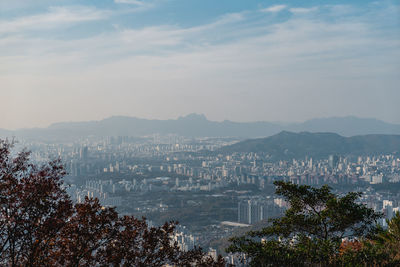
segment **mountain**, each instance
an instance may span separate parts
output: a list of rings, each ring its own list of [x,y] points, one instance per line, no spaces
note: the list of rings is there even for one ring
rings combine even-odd
[[[331,118],[314,119],[301,123],[292,123],[284,124],[268,122],[235,122],[226,120],[221,122],[211,121],[207,119],[204,115],[194,114],[189,115],[173,120],[153,120],[122,116],[115,116],[98,121],[76,122],[65,122],[53,124],[46,128],[41,128],[21,129],[14,131],[0,130],[0,137],[16,136],[18,138],[48,140],[48,141],[63,140],[72,140],[79,138],[90,136],[140,136],[156,134],[175,134],[190,137],[224,137],[253,138],[270,136],[278,133],[283,130],[295,132],[307,131],[312,132],[334,132],[344,136],[348,136],[368,134],[400,134],[400,125],[392,124],[374,119],[364,119],[353,117]]]
[[[333,133],[318,133],[302,132],[298,133],[283,131],[278,134],[265,138],[253,139],[247,140],[228,146],[222,147],[218,152],[222,153],[243,152],[265,152],[272,156],[276,160],[308,157],[319,158],[327,158],[330,154],[345,155],[369,155],[391,153],[400,153],[400,135],[385,135],[379,134],[361,135],[350,137],[346,137]]]
[[[305,123],[289,125],[286,130],[298,132],[304,131],[315,132],[334,132],[344,136],[364,135],[369,134],[400,134],[400,125],[392,124],[381,121],[376,119],[366,118],[359,118],[353,116],[343,117],[319,118],[310,120],[303,122]]]
[[[279,126],[272,123],[265,122],[259,123],[251,123],[251,128],[245,127],[247,123],[239,123],[227,121],[222,122],[208,121],[204,115],[192,114],[185,117],[180,117],[175,120],[150,120],[131,117],[111,117],[98,122],[76,123],[59,123],[51,125],[48,129],[54,131],[67,131],[71,134],[76,134],[108,136],[139,136],[148,135],[156,133],[161,134],[176,134],[191,137],[200,137],[209,136],[213,137],[220,136],[230,136],[249,137],[270,135],[275,133],[280,130]]]
[[[48,128],[22,129],[10,133],[18,137],[49,140],[58,139],[66,140],[71,139],[88,136],[141,136],[155,134],[175,134],[190,137],[221,137],[232,136],[246,138],[268,136],[278,132],[282,129],[278,124],[266,122],[241,123],[228,121],[219,122],[213,121],[209,121],[204,115],[193,114],[173,120],[152,120],[121,116],[116,116],[104,119],[100,121],[78,122],[68,122],[51,124]]]

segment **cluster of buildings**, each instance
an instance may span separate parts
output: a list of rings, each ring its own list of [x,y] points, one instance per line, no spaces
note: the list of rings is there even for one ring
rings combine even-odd
[[[112,180],[103,181],[97,180],[87,180],[85,187],[78,187],[74,184],[66,188],[67,191],[71,197],[73,201],[79,203],[83,203],[85,200],[85,198],[97,198],[102,206],[107,206],[116,207],[121,206],[122,200],[121,196],[116,196],[115,193],[116,189],[115,185]]]
[[[237,215],[237,219],[228,219],[232,225],[251,225],[280,215],[288,205],[283,200],[272,194],[273,182],[277,180],[291,181],[296,184],[305,184],[315,186],[327,184],[335,188],[344,188],[349,187],[365,193],[359,201],[378,211],[384,212],[385,218],[390,219],[400,206],[400,194],[386,189],[385,185],[397,186],[400,182],[400,156],[395,154],[355,156],[351,155],[332,155],[322,158],[308,158],[273,161],[267,151],[260,153],[251,152],[245,153],[218,153],[218,148],[233,143],[233,138],[207,138],[191,139],[171,135],[164,137],[156,135],[141,138],[113,137],[80,140],[72,143],[49,144],[34,142],[21,144],[32,150],[32,158],[38,162],[47,161],[59,157],[65,163],[68,174],[66,181],[68,185],[67,189],[74,201],[81,202],[87,197],[97,197],[102,205],[119,207],[123,211],[140,213],[153,212],[168,213],[171,207],[163,203],[163,198],[177,194],[188,194],[199,195],[200,200],[213,194],[219,194],[235,203],[231,208]],[[192,248],[198,240],[193,236],[204,236],[208,240],[211,235],[221,237],[233,233],[220,227],[214,218],[210,217],[210,226],[206,231],[198,226],[194,228],[190,225],[177,231],[174,239],[184,251]],[[186,208],[189,202],[184,203],[176,199],[176,207]]]
[[[273,198],[271,195],[265,198],[257,196],[259,197],[253,197],[249,199],[243,200],[238,201],[238,222],[251,225],[261,221],[266,221],[269,219],[282,215],[287,205],[283,199],[279,198]]]
[[[379,211],[383,213],[384,217],[380,222],[381,225],[386,226],[386,219],[391,219],[396,212],[400,212],[400,190],[395,190],[398,192],[377,191],[370,187],[366,187],[362,192],[364,192],[359,201],[364,204],[376,211]]]
[[[211,187],[220,188],[230,183],[243,184],[255,184],[261,188],[276,179],[282,179],[289,180],[295,183],[315,185],[326,184],[353,184],[362,183],[377,184],[389,182],[395,183],[400,182],[400,155],[387,155],[353,156],[333,155],[318,159],[313,158],[295,159],[288,161],[271,161],[267,151],[260,153],[251,152],[247,153],[220,153],[214,152],[221,146],[231,144],[233,139],[209,139],[203,138],[193,139],[174,136],[161,137],[157,135],[140,139],[127,137],[112,137],[80,140],[74,143],[47,144],[43,143],[31,143],[27,145],[33,152],[33,157],[39,161],[59,157],[65,162],[68,173],[72,177],[81,177],[96,176],[100,178],[104,174],[126,174],[133,175],[148,172],[160,172],[167,176],[184,176],[192,179],[191,189],[186,188],[181,186],[182,190],[198,190],[197,185],[201,186],[208,185],[211,181]],[[213,153],[194,153],[203,151],[207,149]],[[201,189],[206,190],[206,186]]]
[[[196,242],[196,237],[192,236],[194,235],[188,231],[185,226],[178,225],[175,230],[174,234],[172,238],[173,242],[176,242],[179,247],[182,251],[188,251],[194,248],[195,248]]]

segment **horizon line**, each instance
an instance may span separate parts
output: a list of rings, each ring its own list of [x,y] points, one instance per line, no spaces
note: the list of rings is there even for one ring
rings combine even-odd
[[[290,124],[301,124],[305,123],[309,121],[318,120],[337,119],[341,119],[350,118],[362,120],[374,120],[382,122],[388,124],[396,125],[400,125],[399,123],[390,122],[380,119],[372,117],[361,117],[353,115],[339,116],[332,116],[316,117],[308,119],[301,121],[270,121],[266,120],[244,121],[239,121],[226,119],[222,120],[211,120],[203,113],[196,113],[194,112],[179,116],[175,118],[164,119],[152,118],[147,118],[139,117],[131,115],[113,115],[105,117],[101,119],[83,120],[79,121],[75,120],[64,121],[52,122],[46,126],[22,127],[13,129],[9,129],[0,127],[1,130],[11,131],[16,131],[32,129],[45,129],[49,128],[54,125],[60,124],[77,123],[81,123],[100,122],[108,119],[115,118],[127,118],[143,120],[156,121],[175,121],[193,116],[203,117],[206,120],[210,122],[216,122],[221,123],[225,122],[244,123],[266,123],[277,124],[283,126]]]

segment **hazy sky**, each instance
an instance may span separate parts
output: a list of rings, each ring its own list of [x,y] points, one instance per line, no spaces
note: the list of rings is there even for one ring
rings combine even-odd
[[[168,119],[194,112],[204,114],[212,120],[257,121],[302,121],[310,118],[351,115],[376,118],[400,124],[400,1],[311,1],[195,0],[101,0],[97,1],[27,0],[0,0],[0,128],[42,127],[60,121],[96,120],[115,115],[126,115],[147,118]]]

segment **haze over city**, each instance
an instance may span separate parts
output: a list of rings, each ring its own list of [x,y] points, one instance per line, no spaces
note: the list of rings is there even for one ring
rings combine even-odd
[[[201,266],[205,267],[314,266],[400,266],[400,0],[333,0],[329,1],[305,0],[109,0],[95,1],[73,0],[0,0],[0,266]]]
[[[254,121],[304,121],[310,118],[354,115],[360,117],[375,118],[393,123],[399,123],[400,41],[399,1],[241,1],[237,0],[221,1],[154,0],[144,1],[129,0],[99,1],[20,1],[0,1],[0,78],[1,106],[0,128],[11,129],[30,127],[45,127],[54,122],[98,120],[115,115],[122,115],[153,119],[172,119],[194,112],[204,114],[211,120]]]

